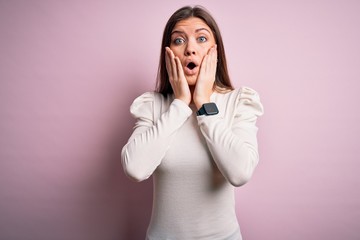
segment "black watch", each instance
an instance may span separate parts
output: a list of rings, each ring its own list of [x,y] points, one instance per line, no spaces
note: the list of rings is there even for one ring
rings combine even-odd
[[[197,111],[197,116],[206,115],[215,115],[219,113],[219,111],[215,103],[211,102],[212,103],[207,103],[203,104],[201,108]]]

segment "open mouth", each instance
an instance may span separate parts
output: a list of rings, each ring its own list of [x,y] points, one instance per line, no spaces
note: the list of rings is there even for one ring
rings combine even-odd
[[[196,66],[196,64],[192,62],[191,62],[187,64],[187,68],[189,68],[191,70],[195,68]]]

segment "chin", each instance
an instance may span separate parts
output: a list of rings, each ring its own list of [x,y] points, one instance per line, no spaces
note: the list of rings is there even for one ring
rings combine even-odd
[[[189,76],[191,77],[186,77],[188,85],[191,86],[195,86],[196,85],[197,77],[198,76]]]

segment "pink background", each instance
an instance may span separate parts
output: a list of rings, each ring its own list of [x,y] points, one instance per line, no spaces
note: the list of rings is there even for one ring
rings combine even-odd
[[[231,76],[236,86],[250,86],[260,93],[266,114],[258,121],[261,161],[253,178],[248,184],[237,189],[237,212],[245,240],[278,239],[282,240],[343,239],[360,239],[360,147],[359,143],[360,101],[360,1],[343,0],[281,1],[172,1],[84,1],[12,1],[0,0],[0,240],[84,240],[143,239],[151,212],[152,180],[135,184],[125,177],[120,164],[120,151],[130,134],[134,121],[127,110],[135,97],[154,88],[162,30],[169,16],[178,8],[187,4],[201,4],[207,7],[217,20],[223,35]]]

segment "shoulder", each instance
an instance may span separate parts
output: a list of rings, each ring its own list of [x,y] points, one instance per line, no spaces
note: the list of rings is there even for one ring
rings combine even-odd
[[[264,110],[260,98],[259,93],[253,89],[245,86],[240,88],[237,91],[237,96],[236,107],[237,113],[242,114],[247,113],[251,115],[259,116],[263,115]]]
[[[146,92],[134,99],[130,107],[130,113],[136,118],[143,115],[152,115],[154,105],[156,101],[159,101],[160,97],[161,94],[154,92]]]
[[[140,106],[147,103],[157,101],[161,96],[162,95],[156,92],[146,92],[141,95],[135,98],[135,99],[132,104],[133,107],[141,105]]]
[[[142,117],[149,117],[153,118],[154,116],[154,112],[156,112],[160,111],[165,102],[169,102],[171,96],[165,97],[161,94],[157,92],[146,92],[136,98],[133,102],[130,107],[130,113],[131,113],[133,117],[137,118]]]
[[[261,102],[259,93],[253,89],[249,87],[243,86],[237,90],[237,97],[239,102],[243,101],[244,104],[260,104]]]
[[[227,106],[225,107],[238,114],[242,114],[247,113],[259,116],[263,114],[263,106],[261,102],[260,97],[257,91],[249,87],[244,86],[230,91],[217,92],[216,97],[217,95],[217,100],[223,104]]]

